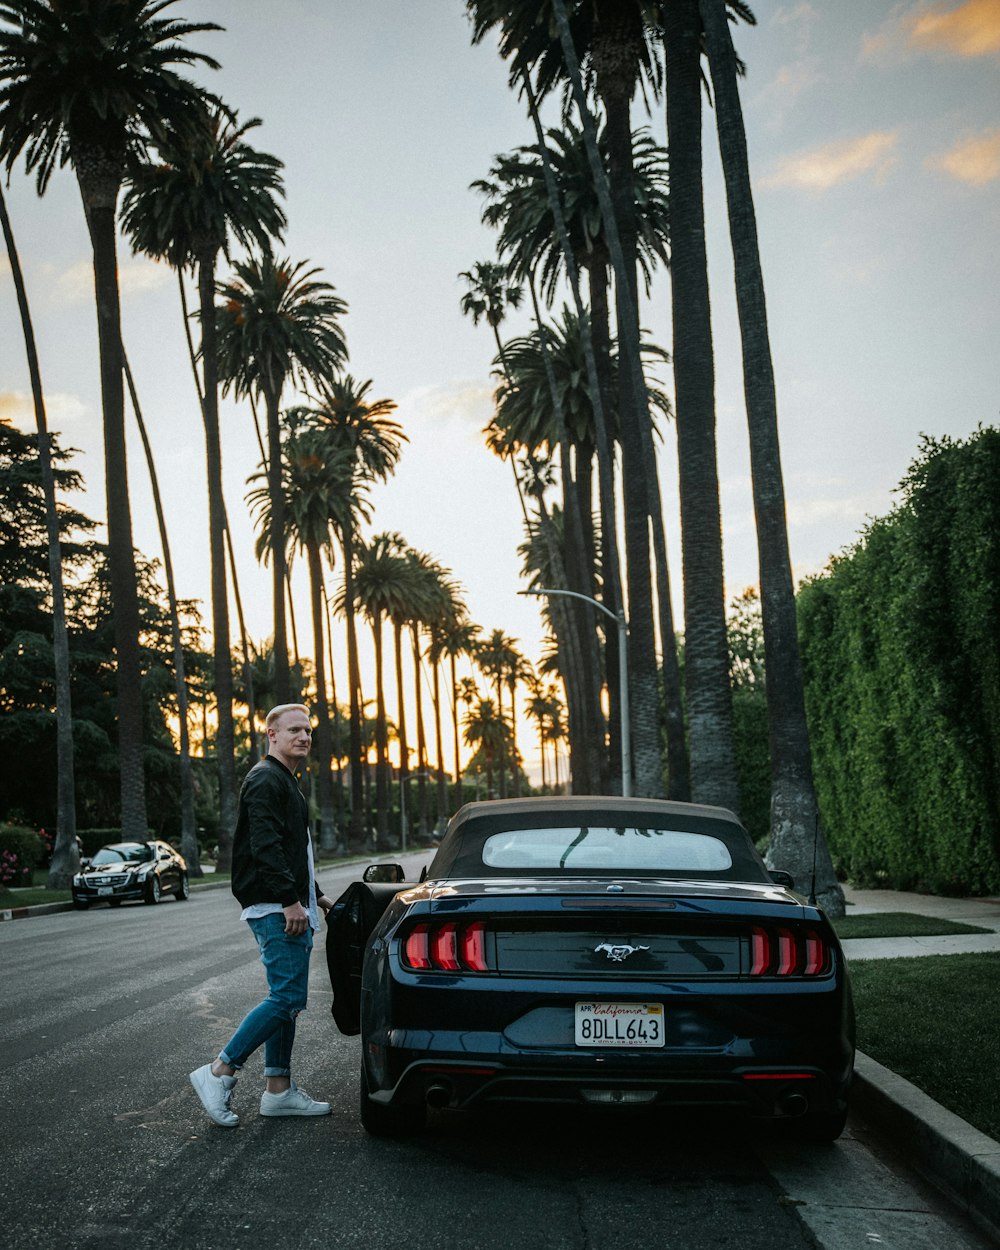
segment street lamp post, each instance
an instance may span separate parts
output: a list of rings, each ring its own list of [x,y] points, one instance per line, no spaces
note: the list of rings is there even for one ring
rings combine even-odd
[[[631,743],[627,653],[627,625],[623,609],[615,614],[597,600],[582,593],[560,589],[541,588],[516,592],[521,595],[540,597],[553,596],[571,597],[590,604],[616,623],[618,630],[620,693],[620,727],[622,770],[622,795],[629,798],[632,793],[631,770]]]

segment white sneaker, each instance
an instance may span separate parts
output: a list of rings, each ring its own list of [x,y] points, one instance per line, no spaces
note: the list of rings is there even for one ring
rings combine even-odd
[[[288,1090],[276,1095],[265,1090],[261,1099],[260,1112],[262,1116],[276,1117],[281,1116],[320,1116],[331,1114],[331,1104],[312,1099],[306,1092],[298,1088],[293,1081]]]
[[[207,1064],[190,1073],[190,1081],[209,1116],[218,1124],[225,1127],[237,1127],[240,1118],[230,1109],[230,1100],[237,1078],[228,1075],[216,1076],[212,1073],[211,1064]]]

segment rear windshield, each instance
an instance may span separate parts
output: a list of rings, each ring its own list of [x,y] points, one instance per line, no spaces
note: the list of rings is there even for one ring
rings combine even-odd
[[[602,878],[633,877],[765,882],[770,878],[747,833],[737,822],[699,814],[637,817],[597,807],[585,812],[554,808],[550,813],[491,812],[485,803],[482,811],[452,822],[427,872],[434,879],[581,876]]]
[[[483,845],[482,860],[486,867],[508,870],[564,870],[572,872],[599,870],[654,872],[724,872],[732,867],[732,857],[724,841],[708,835],[669,829],[625,827],[587,826],[574,828],[534,828],[510,830],[487,837]]]

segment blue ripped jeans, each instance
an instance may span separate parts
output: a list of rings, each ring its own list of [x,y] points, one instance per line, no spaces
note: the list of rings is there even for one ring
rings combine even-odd
[[[308,971],[313,939],[311,927],[297,937],[285,934],[285,915],[279,912],[247,921],[258,944],[269,987],[268,997],[248,1013],[233,1036],[218,1056],[221,1061],[238,1070],[252,1053],[263,1044],[265,1048],[264,1076],[269,1077],[290,1076],[291,1053],[295,1035],[296,1017],[307,1006]]]

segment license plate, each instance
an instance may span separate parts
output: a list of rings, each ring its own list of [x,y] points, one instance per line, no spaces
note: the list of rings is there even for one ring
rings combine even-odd
[[[575,1041],[577,1046],[625,1048],[660,1047],[665,1045],[663,1004],[657,1003],[591,1002],[576,1002],[575,1009]]]
[[[107,887],[99,887],[96,893],[100,896],[109,896],[113,894],[113,888],[109,886]]]

